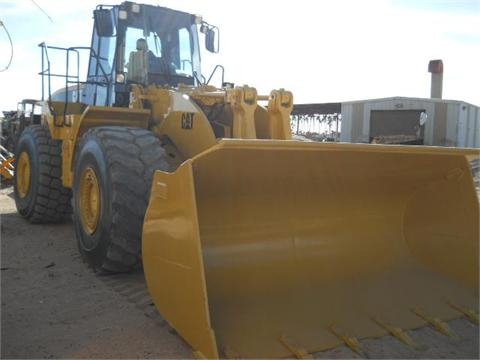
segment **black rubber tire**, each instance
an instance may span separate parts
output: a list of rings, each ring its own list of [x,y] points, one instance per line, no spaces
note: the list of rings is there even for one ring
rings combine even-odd
[[[71,203],[71,190],[62,186],[61,175],[61,166],[62,162],[61,153],[61,141],[51,139],[49,130],[47,126],[37,125],[32,125],[23,132],[16,147],[15,156],[18,164],[19,157],[22,152],[26,152],[28,156],[30,164],[30,185],[27,195],[23,197],[20,196],[17,188],[17,170],[14,175],[14,194],[17,212],[31,223],[56,223],[65,221],[71,219],[72,210]]]
[[[78,245],[83,257],[95,271],[112,272],[129,272],[141,263],[141,239],[144,217],[148,205],[154,170],[171,171],[170,166],[166,160],[166,154],[159,141],[152,132],[143,129],[114,126],[93,128],[84,134],[76,156],[73,192],[74,222]],[[100,204],[99,218],[93,234],[88,232],[82,223],[79,202],[81,176],[87,168],[92,169],[98,181]]]

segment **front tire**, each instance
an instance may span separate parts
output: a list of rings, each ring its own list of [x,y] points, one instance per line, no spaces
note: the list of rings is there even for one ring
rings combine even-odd
[[[152,132],[143,129],[122,127],[98,127],[89,130],[84,136],[78,150],[74,178],[74,224],[79,248],[85,260],[96,270],[103,270],[109,272],[128,272],[140,263],[141,247],[141,237],[144,218],[149,199],[152,179],[155,170],[171,171],[165,157],[166,155],[158,140]]]
[[[15,156],[16,160],[14,179],[14,196],[18,213],[32,223],[53,223],[62,222],[71,218],[72,211],[70,202],[71,196],[71,190],[62,186],[61,175],[61,166],[62,162],[61,151],[61,141],[51,139],[48,127],[40,125],[33,125],[24,130],[17,143]]]

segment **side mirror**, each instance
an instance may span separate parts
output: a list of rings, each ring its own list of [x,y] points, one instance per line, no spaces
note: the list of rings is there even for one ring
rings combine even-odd
[[[214,53],[218,53],[219,51],[219,31],[217,27],[209,27],[206,29],[205,36],[205,46],[208,51]]]
[[[114,35],[114,24],[112,16],[111,11],[107,9],[98,9],[94,11],[94,16],[95,26],[97,33],[100,37],[110,37]]]

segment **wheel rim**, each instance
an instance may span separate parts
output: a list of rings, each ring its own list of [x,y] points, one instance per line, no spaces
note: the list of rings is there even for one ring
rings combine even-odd
[[[84,230],[88,235],[92,235],[97,228],[100,215],[100,191],[97,177],[93,169],[89,167],[84,170],[81,176],[79,194],[79,209],[82,225]]]
[[[17,176],[16,177],[16,182],[18,194],[20,198],[24,198],[28,195],[30,188],[30,182],[31,170],[29,157],[26,152],[22,152],[18,160],[16,167]]]

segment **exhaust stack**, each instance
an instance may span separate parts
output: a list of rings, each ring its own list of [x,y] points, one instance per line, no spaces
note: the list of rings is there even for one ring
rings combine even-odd
[[[431,80],[431,98],[437,98],[442,99],[443,77],[443,64],[442,60],[430,60],[428,67],[428,72],[432,73]]]

